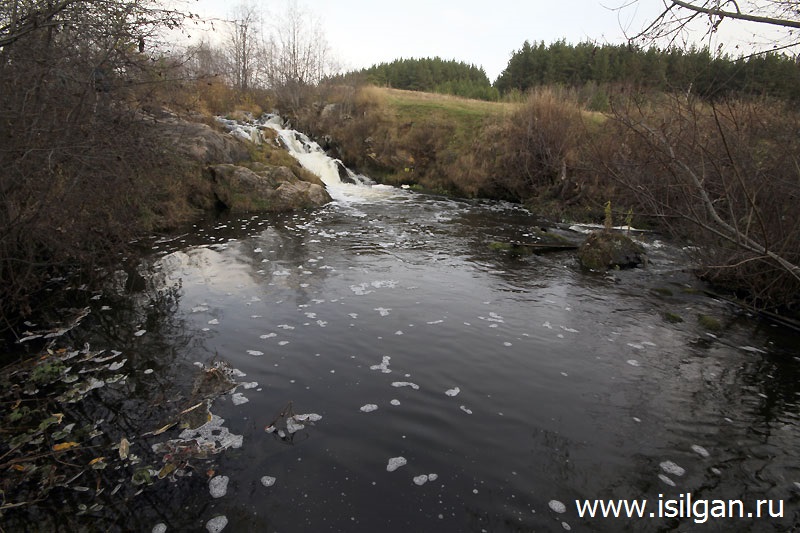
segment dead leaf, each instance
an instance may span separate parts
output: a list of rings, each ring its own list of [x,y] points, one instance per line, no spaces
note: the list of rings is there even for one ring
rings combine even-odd
[[[120,459],[124,460],[128,458],[130,444],[128,440],[124,437],[120,440],[119,449],[119,455]]]
[[[197,408],[204,404],[206,402],[200,402],[195,405],[184,410],[179,413],[179,415],[182,415],[192,411]]]
[[[161,428],[160,428],[145,435],[150,435],[155,436],[159,435],[165,432],[177,424],[177,422],[171,422]]]
[[[162,479],[167,476],[171,473],[177,468],[176,464],[172,463],[166,463],[159,472],[158,475],[158,479]]]
[[[53,451],[63,451],[79,446],[79,443],[72,441],[68,442],[66,442],[57,444],[52,447]]]
[[[90,461],[89,464],[91,466],[103,461],[106,458],[104,457],[97,457]]]

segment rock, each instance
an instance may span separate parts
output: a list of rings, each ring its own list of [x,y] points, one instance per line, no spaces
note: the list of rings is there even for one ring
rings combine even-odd
[[[632,268],[645,263],[645,256],[643,248],[628,237],[620,233],[602,232],[593,232],[578,249],[578,257],[582,266],[587,269],[598,270],[605,270],[613,268]]]
[[[234,212],[261,211],[283,211],[316,207],[323,205],[332,200],[323,186],[299,180],[288,167],[254,166],[255,170],[241,166],[229,164],[210,165],[209,170],[213,191],[220,208],[228,209]]]
[[[178,152],[192,160],[203,164],[234,163],[249,159],[249,153],[244,143],[225,133],[216,131],[206,124],[186,121],[178,118],[168,118],[159,122],[159,127],[168,146],[174,146]]]
[[[333,160],[337,167],[337,171],[341,182],[345,183],[356,184],[355,180],[351,177],[347,169],[342,162],[338,160]]]

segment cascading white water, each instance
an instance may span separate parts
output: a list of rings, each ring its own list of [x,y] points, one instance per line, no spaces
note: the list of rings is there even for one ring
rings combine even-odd
[[[340,160],[329,157],[320,146],[303,133],[287,128],[282,118],[275,114],[266,114],[258,119],[251,119],[245,122],[217,117],[218,121],[225,125],[232,135],[259,144],[267,141],[262,133],[263,129],[268,128],[275,130],[280,144],[306,169],[318,176],[323,182],[332,198],[343,203],[355,203],[385,198],[397,194],[406,194],[402,190],[394,187],[376,184],[368,177],[352,172]]]

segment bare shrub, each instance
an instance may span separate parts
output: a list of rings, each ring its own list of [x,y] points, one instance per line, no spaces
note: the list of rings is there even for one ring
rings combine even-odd
[[[731,101],[719,103],[706,103],[683,97],[675,97],[656,106],[639,105],[630,100],[623,106],[617,105],[607,133],[618,140],[616,151],[601,162],[608,176],[624,187],[621,194],[638,203],[641,212],[655,217],[675,233],[690,238],[695,244],[702,274],[709,279],[744,293],[755,304],[768,307],[797,305],[800,299],[800,217],[797,200],[800,196],[800,142],[796,134],[800,125],[798,114],[781,103],[765,101]]]
[[[184,206],[170,206],[176,168],[166,148],[160,145],[134,105],[141,97],[140,90],[167,78],[168,63],[153,60],[146,48],[159,27],[177,25],[182,16],[144,0],[130,3],[44,2],[14,3],[14,14],[0,30],[0,180],[0,331],[6,331],[45,300],[58,294],[56,280],[76,268],[86,282],[97,266],[117,260],[117,254],[137,231],[181,216]],[[10,14],[3,5],[0,14]]]
[[[498,197],[519,201],[550,192],[561,187],[560,179],[580,165],[580,147],[586,131],[581,108],[574,97],[566,91],[550,88],[540,88],[530,94],[524,106],[509,117],[504,117],[484,128],[473,145],[473,152],[460,162],[468,191],[475,195]]]

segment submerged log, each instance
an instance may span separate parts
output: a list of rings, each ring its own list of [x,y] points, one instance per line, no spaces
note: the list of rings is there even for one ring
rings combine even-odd
[[[532,243],[510,242],[491,242],[490,248],[497,251],[503,251],[513,255],[521,255],[538,254],[568,250],[573,250],[578,248],[579,244],[569,243]]]

